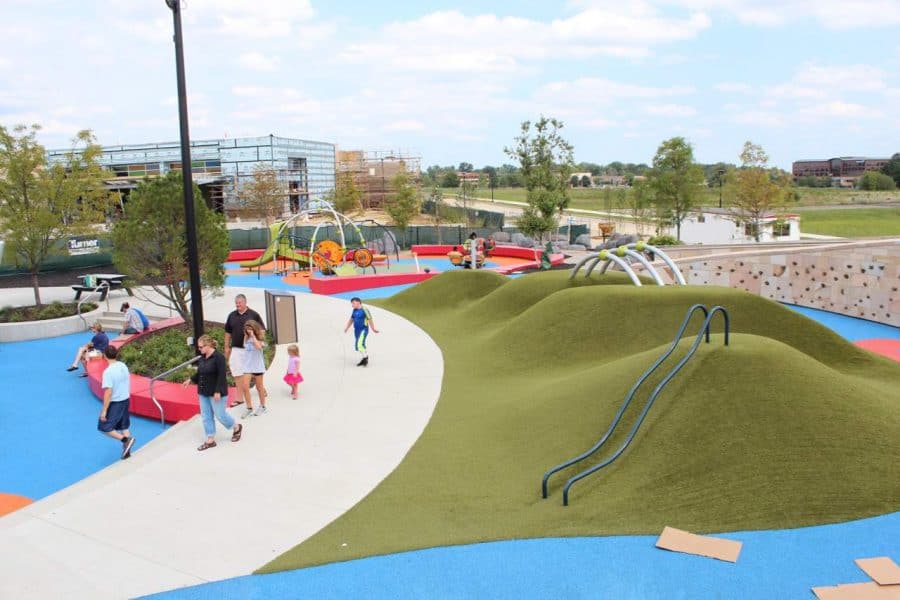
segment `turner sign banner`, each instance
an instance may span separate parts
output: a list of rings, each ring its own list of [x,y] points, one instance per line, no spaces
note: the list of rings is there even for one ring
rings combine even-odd
[[[98,253],[100,249],[100,244],[99,239],[95,238],[78,237],[68,238],[68,249],[69,255],[80,255]]]

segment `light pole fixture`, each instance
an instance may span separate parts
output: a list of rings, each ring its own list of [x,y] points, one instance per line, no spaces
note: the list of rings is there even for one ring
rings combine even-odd
[[[199,339],[203,334],[203,312],[196,224],[194,204],[186,89],[181,18],[181,0],[165,0],[166,5],[173,12],[174,35],[181,151],[188,268],[191,294],[191,310],[194,336],[193,341],[195,349]]]
[[[722,192],[723,180],[724,175],[726,172],[724,169],[720,169],[716,172],[718,173],[719,193],[719,209],[723,208]]]

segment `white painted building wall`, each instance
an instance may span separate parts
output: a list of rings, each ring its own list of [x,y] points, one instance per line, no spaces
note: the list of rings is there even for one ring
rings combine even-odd
[[[681,223],[681,240],[687,244],[724,244],[755,243],[754,235],[747,235],[744,223],[738,224],[734,215],[726,211],[713,211],[698,213],[691,213]],[[760,242],[793,241],[800,241],[800,220],[799,215],[783,215],[780,219],[773,216],[762,219],[760,223]],[[777,222],[786,222],[788,226],[787,235],[777,236],[773,234],[773,229]],[[676,228],[672,227],[669,231],[669,235],[676,236]]]

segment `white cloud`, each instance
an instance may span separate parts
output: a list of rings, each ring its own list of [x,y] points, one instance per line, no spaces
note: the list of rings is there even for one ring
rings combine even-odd
[[[653,6],[675,6],[694,11],[719,12],[731,15],[744,24],[763,27],[781,27],[792,23],[814,21],[821,26],[831,29],[872,28],[892,27],[900,23],[900,0],[855,0],[851,1],[833,0],[656,0],[648,3]],[[578,7],[616,5],[608,0],[579,0],[569,4]]]
[[[548,23],[519,17],[502,17],[491,14],[469,16],[457,11],[437,11],[413,20],[389,24],[371,39],[347,46],[338,56],[344,62],[419,71],[467,72],[511,72],[521,68],[525,62],[562,58],[579,59],[599,56],[646,57],[653,46],[694,38],[701,31],[712,24],[705,14],[695,13],[682,17],[668,17],[640,6],[624,3],[613,9],[589,9],[567,18],[556,19]]]
[[[238,62],[242,67],[252,70],[259,71],[274,71],[278,69],[279,63],[278,57],[264,55],[263,53],[254,51],[245,53],[239,57]]]
[[[408,119],[391,122],[387,124],[382,129],[389,132],[416,131],[422,131],[426,129],[425,124],[417,120]]]
[[[724,82],[713,85],[714,90],[724,93],[745,94],[751,92],[753,88],[749,85],[745,83]]]
[[[676,104],[656,104],[652,105],[647,105],[644,110],[649,114],[656,116],[669,117],[677,117],[679,118],[695,116],[698,112],[694,108],[689,106]]]
[[[309,0],[290,0],[286,1],[260,0],[255,2],[244,0],[190,0],[183,10],[184,19],[201,26],[206,23],[213,23],[218,33],[235,37],[263,38],[284,37],[296,32],[299,23],[312,19],[315,13]]]
[[[800,115],[816,119],[821,118],[877,118],[883,116],[880,111],[858,104],[839,101],[831,101],[802,108],[799,112]]]

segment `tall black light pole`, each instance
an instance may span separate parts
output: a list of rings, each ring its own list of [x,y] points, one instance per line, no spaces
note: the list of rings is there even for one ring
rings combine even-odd
[[[722,193],[723,178],[726,171],[720,168],[717,172],[718,176],[719,190],[719,209],[723,208]]]
[[[182,165],[187,251],[191,297],[191,309],[194,335],[193,344],[196,348],[198,340],[203,333],[203,312],[196,225],[195,218],[188,118],[181,18],[181,0],[164,0],[173,13],[175,54],[176,64]]]

